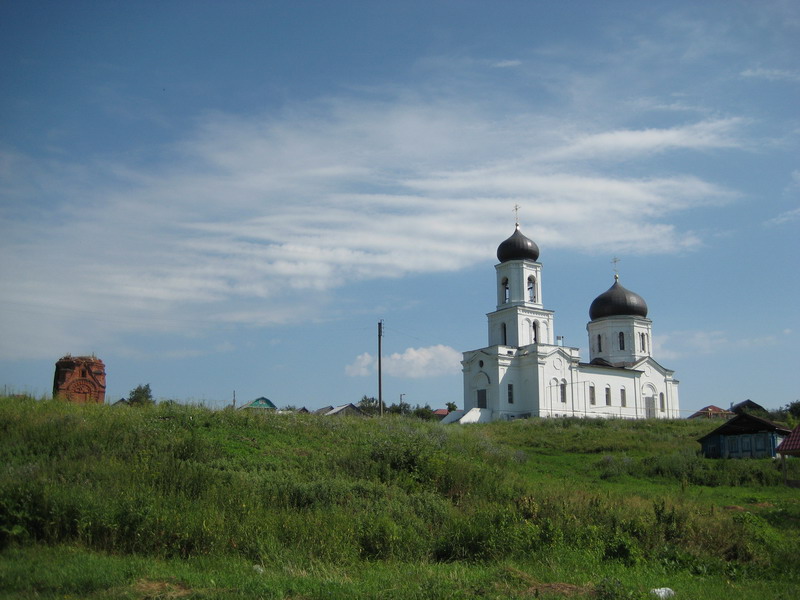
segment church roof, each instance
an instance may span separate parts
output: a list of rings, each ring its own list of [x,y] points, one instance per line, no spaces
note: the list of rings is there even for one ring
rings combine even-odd
[[[513,234],[499,245],[497,251],[497,258],[501,263],[516,260],[525,259],[534,261],[538,260],[539,254],[539,247],[530,239],[522,234],[518,223]]]
[[[637,294],[625,288],[620,284],[618,275],[615,275],[615,282],[607,291],[599,295],[592,303],[589,310],[591,320],[612,316],[633,316],[646,317],[648,310],[647,305],[643,298]]]

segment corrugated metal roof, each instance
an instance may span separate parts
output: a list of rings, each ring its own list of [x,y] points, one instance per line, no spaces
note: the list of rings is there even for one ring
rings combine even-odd
[[[800,425],[798,425],[787,438],[786,438],[780,443],[776,449],[776,453],[787,454],[800,454]]]
[[[269,409],[273,410],[277,408],[270,400],[264,397],[260,397],[240,407],[240,409],[254,408],[261,409]]]

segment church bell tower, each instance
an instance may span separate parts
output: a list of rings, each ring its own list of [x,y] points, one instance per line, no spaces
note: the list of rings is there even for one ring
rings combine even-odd
[[[539,247],[521,232],[517,222],[514,233],[498,246],[497,257],[500,263],[496,265],[497,295],[497,303],[496,310],[488,315],[488,346],[507,346],[516,348],[533,344],[553,344],[553,312],[544,309],[542,301],[541,265],[538,261]]]

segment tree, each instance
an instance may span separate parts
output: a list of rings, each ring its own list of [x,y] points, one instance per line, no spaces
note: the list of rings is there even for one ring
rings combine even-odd
[[[452,402],[447,402],[446,405],[448,412],[453,412],[457,410],[457,406],[456,403]]]
[[[358,408],[366,415],[373,416],[379,414],[379,403],[377,399],[373,397],[367,397],[365,394],[357,404]]]
[[[411,413],[411,408],[410,404],[401,400],[398,404],[392,404],[387,408],[388,413],[392,414],[407,415]]]
[[[152,394],[149,383],[144,385],[138,385],[137,387],[130,391],[128,398],[128,403],[132,405],[147,405],[154,404],[154,400]]]
[[[425,420],[433,420],[436,418],[433,411],[430,406],[427,404],[423,406],[417,405],[412,412],[412,415],[418,418]]]

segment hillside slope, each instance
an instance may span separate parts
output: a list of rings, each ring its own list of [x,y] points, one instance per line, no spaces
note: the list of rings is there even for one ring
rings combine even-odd
[[[153,407],[78,406],[49,401],[0,399],[0,592],[12,597],[60,597],[64,592],[90,597],[421,598],[496,597],[638,597],[652,587],[670,586],[692,598],[748,597],[787,597],[800,581],[800,505],[796,491],[782,487],[779,469],[773,461],[710,461],[697,457],[695,439],[714,426],[706,422],[531,420],[461,428],[403,418],[341,419],[295,414],[258,414],[166,404]],[[31,574],[32,563],[49,567]]]

